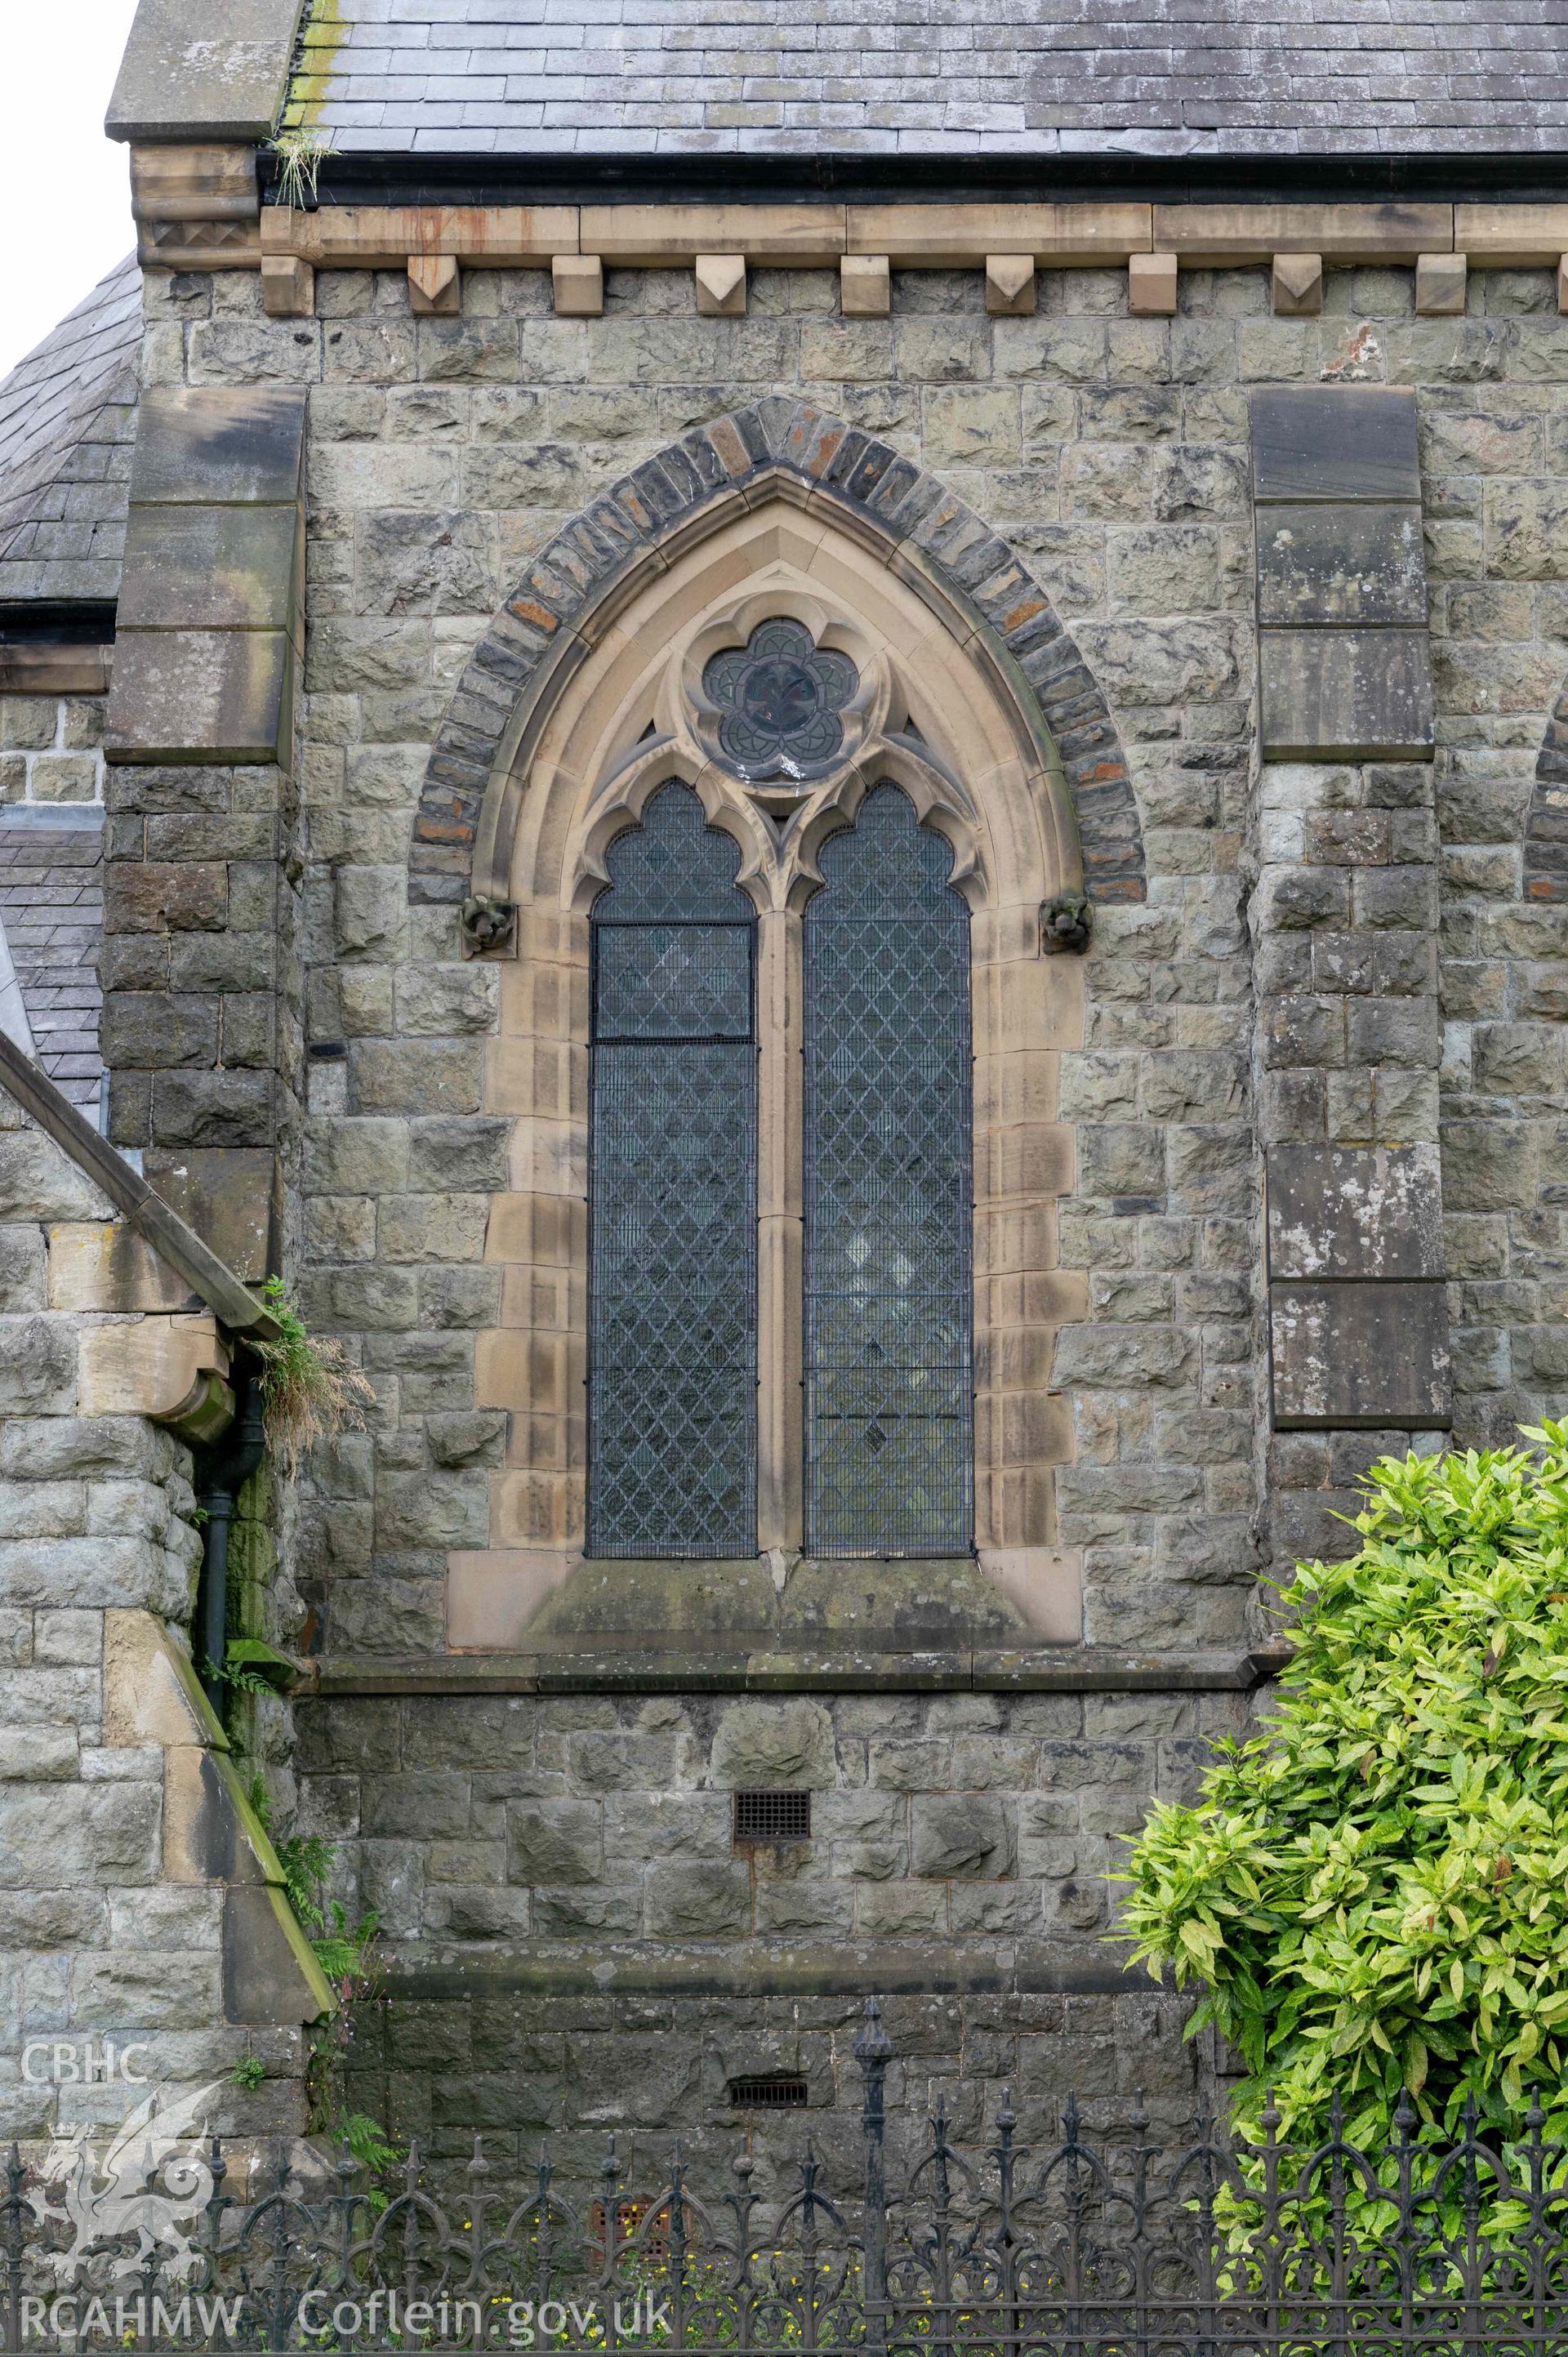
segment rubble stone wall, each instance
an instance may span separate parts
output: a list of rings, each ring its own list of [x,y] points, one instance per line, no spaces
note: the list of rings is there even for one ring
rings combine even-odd
[[[102,806],[103,800],[103,705],[102,697],[0,694],[0,803]]]
[[[777,393],[808,401],[918,460],[968,502],[1042,583],[1109,705],[1132,769],[1148,897],[1098,909],[1081,1046],[1061,1054],[1056,1116],[1075,1132],[1075,1185],[1060,1213],[1060,1265],[1086,1276],[1088,1317],[1061,1331],[1052,1380],[1071,1407],[1075,1454],[1058,1474],[1060,1541],[1082,1553],[1085,1640],[1167,1658],[1167,1695],[866,1693],[739,1704],[703,1692],[381,1693],[300,1703],[303,1820],[340,1845],[345,1878],[384,1913],[397,1962],[386,2049],[403,2124],[455,2126],[489,2100],[544,2116],[696,2117],[776,2034],[832,2104],[846,1981],[865,1986],[896,1952],[929,1990],[989,1956],[1004,1983],[931,2001],[928,2076],[1001,2079],[1036,2008],[1088,2008],[1082,2072],[1120,2087],[1125,2059],[1104,2010],[1126,2004],[1174,2041],[1170,2005],[1100,1990],[1107,1847],[1246,1706],[1180,1687],[1176,1663],[1257,1640],[1260,1565],[1334,1543],[1361,1467],[1412,1429],[1269,1432],[1261,1205],[1264,1146],[1440,1146],[1456,1442],[1495,1440],[1562,1401],[1568,909],[1524,887],[1521,844],[1538,755],[1568,671],[1568,333],[1547,271],[1471,271],[1465,317],[1416,318],[1410,269],[1333,269],[1321,317],[1273,317],[1265,272],[1182,273],[1176,317],[1129,317],[1124,273],[1044,273],[1038,317],[988,317],[980,274],[896,274],[888,320],[841,318],[833,273],[755,270],[745,318],[697,317],[690,273],[610,272],[603,318],[554,318],[545,273],[465,271],[460,316],[413,317],[405,274],[319,271],[312,318],[267,319],[250,274],[148,274],[146,371],[156,384],[309,388],[307,638],[299,761],[307,1096],[299,1287],[311,1320],[349,1336],[379,1395],[371,1429],[319,1460],[301,1501],[293,1568],[309,1604],[308,1642],[333,1659],[441,1654],[447,1555],[489,1544],[490,1473],[507,1459],[509,1416],[476,1394],[475,1336],[499,1322],[503,1269],[488,1258],[490,1198],[508,1187],[512,1124],[482,1109],[502,976],[462,953],[454,908],[409,899],[410,834],[433,752],[470,654],[536,554],[575,511],[680,435]],[[1391,383],[1416,391],[1437,722],[1434,763],[1258,764],[1248,397],[1259,386]],[[822,1836],[804,1858],[735,1856],[719,1750],[730,1711],[820,1725]],[[1055,1942],[1072,1942],[1075,1986],[1040,1986]],[[769,1974],[770,2011],[745,2010],[732,1982]]]
[[[305,2023],[328,1997],[278,1900],[281,1872],[192,1670],[188,1638],[202,1550],[190,1449],[166,1424],[135,1411],[127,1394],[138,1366],[177,1366],[177,1395],[196,1356],[213,1357],[211,1324],[53,1143],[0,1096],[0,2134],[29,2139],[122,2124],[156,2092],[166,2109],[199,2095],[210,2126],[251,2135],[304,2125]],[[242,2092],[231,2073],[248,2056],[261,2063],[259,2085]]]

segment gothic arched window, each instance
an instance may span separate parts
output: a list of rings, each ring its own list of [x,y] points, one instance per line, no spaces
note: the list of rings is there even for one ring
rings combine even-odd
[[[1086,1274],[1062,1263],[1061,1202],[1076,1191],[1075,1131],[1058,1105],[1059,1060],[1086,1039],[1085,972],[1042,920],[1083,888],[1072,793],[1026,683],[914,542],[895,546],[822,492],[746,479],[615,583],[542,662],[510,717],[477,823],[472,898],[516,909],[499,958],[499,1034],[485,1057],[484,1111],[515,1123],[484,1249],[501,1273],[496,1323],[476,1340],[475,1404],[509,1412],[505,1462],[491,1472],[488,1544],[453,1552],[446,1591],[448,1641],[460,1651],[622,1624],[685,1643],[699,1625],[803,1643],[849,1615],[856,1641],[897,1642],[937,1621],[1082,1637],[1077,1552],[1058,1524],[1058,1469],[1074,1455],[1074,1403],[1058,1383],[1059,1334],[1089,1315]],[[876,1560],[948,1558],[934,1577]],[[1040,619],[1041,661],[1057,661],[1055,625]]]
[[[743,1555],[756,1552],[757,1314],[757,1060],[754,906],[734,882],[739,854],[732,838],[708,826],[695,793],[669,784],[648,803],[642,825],[617,840],[607,855],[610,882],[592,909],[592,1107],[590,1127],[589,1553],[614,1556]]]

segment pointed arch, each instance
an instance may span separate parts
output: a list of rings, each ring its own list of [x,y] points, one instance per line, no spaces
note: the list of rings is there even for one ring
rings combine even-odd
[[[409,893],[417,902],[458,902],[473,889],[507,898],[512,823],[527,762],[568,683],[631,598],[680,556],[741,512],[775,497],[831,520],[910,586],[989,674],[993,691],[1036,745],[1041,767],[1062,773],[1077,829],[1084,890],[1092,901],[1141,901],[1146,897],[1141,830],[1126,762],[1104,697],[1037,582],[992,528],[933,475],[868,435],[805,404],[775,396],[682,436],[592,502],[545,549],[471,656],[431,755],[414,824]]]
[[[636,471],[560,534],[475,652],[432,759],[413,845],[413,897],[441,906],[476,892],[514,912],[499,977],[499,1028],[487,1047],[484,1112],[511,1120],[507,1190],[494,1197],[485,1257],[503,1269],[499,1323],[477,1338],[476,1402],[512,1414],[506,1464],[492,1474],[490,1547],[452,1561],[448,1635],[459,1649],[540,1611],[575,1611],[599,1579],[588,1507],[592,1179],[599,987],[592,918],[623,839],[671,784],[694,794],[707,825],[736,845],[734,882],[755,908],[756,1200],[756,1546],[782,1566],[806,1539],[804,1208],[809,1156],[801,1066],[806,913],[825,885],[822,856],[879,788],[897,789],[935,838],[964,933],[966,1244],[952,1286],[966,1296],[963,1444],[975,1555],[949,1556],[940,1592],[982,1627],[1001,1606],[1036,1633],[1081,1634],[1077,1553],[1058,1543],[1055,1474],[1074,1450],[1070,1405],[1050,1384],[1056,1332],[1087,1314],[1086,1280],[1058,1265],[1058,1210],[1074,1187],[1075,1135],[1057,1115],[1059,1055],[1083,1044],[1086,967],[1041,933],[1041,905],[1084,886],[1100,901],[1144,899],[1143,855],[1127,774],[1104,702],[1046,599],[1003,544],[928,474],[815,411],[778,401],[717,422]],[[704,685],[712,662],[781,618],[833,659],[838,735],[822,760],[740,776]],[[715,1544],[741,1543],[715,1513]]]

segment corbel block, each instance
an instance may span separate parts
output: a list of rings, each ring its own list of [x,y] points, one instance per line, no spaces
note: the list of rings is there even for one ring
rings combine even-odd
[[[144,267],[182,271],[252,270],[259,267],[261,247],[255,223],[232,219],[146,221],[139,225],[138,258]]]
[[[254,222],[259,213],[255,150],[247,144],[137,144],[131,148],[130,171],[133,214],[137,222],[236,220]]]
[[[1036,312],[1036,274],[1030,254],[987,254],[985,261],[985,303],[987,313],[993,316],[1026,316]]]
[[[695,257],[694,269],[698,314],[708,317],[744,317],[747,302],[746,260],[743,253],[700,253]]]
[[[210,1316],[148,1316],[128,1322],[83,1329],[79,1338],[78,1413],[82,1415],[141,1415],[169,1425],[185,1437],[202,1443],[216,1437],[232,1415],[232,1395],[226,1382],[230,1360]]]
[[[315,304],[315,270],[311,264],[293,256],[263,255],[260,267],[263,307],[268,316],[279,317],[307,317],[313,316]]]
[[[1556,275],[1557,296],[1557,307],[1560,314],[1568,313],[1568,253],[1559,257]]]
[[[556,254],[551,261],[554,307],[557,317],[597,317],[603,313],[603,265],[598,254]]]
[[[1178,264],[1175,253],[1133,253],[1128,264],[1129,310],[1133,315],[1173,316],[1177,307]]]
[[[1418,317],[1462,316],[1466,308],[1467,264],[1465,253],[1421,253],[1416,262],[1415,307]]]
[[[1316,253],[1280,253],[1273,255],[1272,268],[1272,308],[1276,316],[1309,316],[1320,313],[1323,306],[1323,257]]]
[[[225,143],[197,145],[150,143],[133,146],[130,169],[133,213],[138,228],[139,256],[146,265],[174,268],[255,267],[258,258],[256,222],[259,210],[253,145]]]
[[[885,254],[845,255],[841,262],[841,312],[843,317],[886,317],[890,311],[890,275],[888,257]]]
[[[452,316],[461,311],[461,275],[457,259],[450,254],[418,254],[408,257],[407,267],[411,308],[415,316]]]

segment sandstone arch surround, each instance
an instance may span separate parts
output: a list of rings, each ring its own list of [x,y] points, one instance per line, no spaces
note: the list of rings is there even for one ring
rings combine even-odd
[[[1553,706],[1540,749],[1530,799],[1527,809],[1523,844],[1523,897],[1537,903],[1559,903],[1568,899],[1568,682],[1564,684]]]
[[[929,560],[789,466],[754,460],[741,486],[701,501],[578,613],[492,736],[483,790],[441,781],[457,735],[472,774],[484,750],[467,681],[431,766],[414,857],[431,899],[475,890],[516,904],[517,925],[487,1071],[486,1111],[514,1122],[510,1189],[492,1203],[487,1255],[503,1267],[501,1324],[478,1340],[477,1399],[510,1412],[508,1464],[492,1477],[490,1546],[450,1558],[447,1641],[456,1650],[503,1649],[659,1628],[667,1640],[691,1617],[737,1633],[835,1609],[800,1566],[800,1285],[801,1177],[799,1097],[789,1067],[800,1038],[800,912],[813,886],[816,848],[876,781],[897,781],[954,848],[954,880],[972,908],[975,1048],[976,1572],[961,1565],[884,1567],[888,1638],[911,1615],[1020,1641],[1076,1640],[1081,1621],[1077,1561],[1057,1544],[1054,1468],[1072,1454],[1070,1408],[1049,1386],[1056,1331],[1086,1313],[1083,1276],[1057,1267],[1056,1200],[1073,1187],[1072,1134],[1055,1120],[1057,1057],[1082,1041],[1083,963],[1042,952],[1040,903],[1064,891],[1142,899],[1142,856],[1119,747],[1069,641],[1033,585],[990,535],[1013,605],[997,621],[1031,640],[1020,657]],[[638,1569],[585,1563],[589,913],[614,836],[670,778],[684,780],[741,846],[740,878],[758,908],[763,1051],[760,1267],[759,1564]],[[772,823],[706,753],[689,690],[709,651],[783,612],[854,656],[866,691],[843,763],[793,813]],[[1075,671],[1079,810],[1089,802],[1084,851],[1066,763],[1043,724],[1024,668],[1035,649],[1050,651],[1055,682]],[[498,624],[500,644],[513,645],[512,623],[541,637],[539,592],[560,584],[560,542]],[[790,411],[804,452],[843,448],[827,420],[807,436]],[[650,507],[644,468],[608,500]],[[743,420],[729,420],[736,457],[748,453]],[[594,511],[562,536],[598,533]]]

